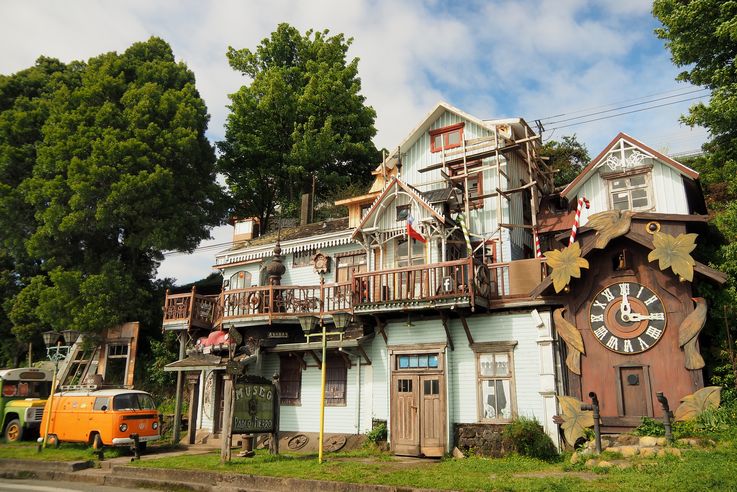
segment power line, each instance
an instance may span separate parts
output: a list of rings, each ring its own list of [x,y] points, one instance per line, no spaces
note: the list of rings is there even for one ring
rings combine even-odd
[[[533,121],[538,120],[542,121],[563,116],[566,116],[588,111],[604,108],[618,104],[628,103],[666,94],[679,93],[672,97],[676,97],[679,95],[684,95],[695,91],[689,88],[688,90],[684,91],[684,89],[676,89],[654,93],[624,100],[616,101],[602,105],[589,107],[540,118],[530,119]],[[709,90],[704,88],[699,90]]]
[[[670,99],[681,96],[698,92],[702,92],[708,89],[700,89],[686,92],[680,94],[672,95],[640,102],[623,106],[621,106],[605,110],[591,113],[555,121],[546,122],[547,125],[553,125],[574,120],[588,117],[620,110],[652,103],[658,101]]]
[[[570,127],[592,122],[613,118],[619,116],[626,115],[671,105],[694,100],[701,99],[704,95],[661,104],[624,112],[581,121],[544,130],[548,131],[558,130],[557,129]]]

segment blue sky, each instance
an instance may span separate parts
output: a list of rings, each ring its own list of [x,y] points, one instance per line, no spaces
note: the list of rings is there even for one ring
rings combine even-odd
[[[349,54],[360,58],[359,69],[367,102],[377,110],[377,147],[393,148],[440,99],[483,119],[519,116],[532,119],[564,113],[568,116],[546,120],[546,128],[564,125],[553,121],[646,101],[643,97],[670,98],[623,111],[695,97],[704,93],[684,94],[690,87],[674,80],[679,70],[673,66],[663,42],[655,36],[650,2],[633,0],[477,1],[316,0],[310,1],[163,0],[49,1],[3,0],[0,4],[0,73],[9,74],[30,66],[39,55],[53,56],[65,61],[88,58],[107,51],[122,51],[134,42],[156,34],[170,43],[176,56],[194,71],[199,89],[212,116],[208,136],[214,141],[222,138],[229,94],[248,81],[228,67],[225,55],[228,46],[253,48],[281,22],[288,22],[301,30],[326,28],[355,38]],[[682,126],[677,119],[695,100],[547,132],[545,139],[576,133],[593,157],[621,130],[662,151],[676,153],[698,149],[707,132]],[[171,255],[158,273],[186,282],[207,276],[215,259],[212,250],[192,255]],[[228,226],[214,230],[210,245],[226,242],[232,234]],[[586,119],[619,113],[612,110]]]

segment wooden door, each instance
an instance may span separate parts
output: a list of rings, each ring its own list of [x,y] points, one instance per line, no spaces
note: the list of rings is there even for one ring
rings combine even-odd
[[[215,385],[214,413],[213,432],[218,434],[222,429],[222,425],[224,409],[224,405],[223,376],[221,370],[214,373]]]
[[[646,381],[647,374],[642,367],[619,367],[620,375],[619,381],[621,386],[620,389],[622,397],[622,415],[627,417],[652,416],[649,410],[648,399],[650,398],[649,391],[649,381]]]
[[[419,377],[422,391],[420,405],[421,410],[420,425],[420,454],[427,456],[442,456],[445,448],[444,437],[445,418],[443,378],[438,374],[424,375]]]
[[[391,438],[394,454],[416,456],[420,454],[420,410],[419,387],[420,379],[418,375],[401,375],[395,374],[392,379],[391,428]]]

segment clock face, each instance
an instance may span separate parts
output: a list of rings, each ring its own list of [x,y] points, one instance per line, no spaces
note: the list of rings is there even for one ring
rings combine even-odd
[[[646,351],[654,345],[662,338],[666,325],[665,309],[661,300],[656,294],[646,287],[636,282],[624,282],[613,284],[602,290],[592,299],[589,310],[591,328],[597,340],[609,350],[624,354],[636,354]]]

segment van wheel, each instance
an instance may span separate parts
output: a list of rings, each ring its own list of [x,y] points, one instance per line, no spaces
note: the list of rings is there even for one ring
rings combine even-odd
[[[47,446],[51,446],[56,449],[58,449],[60,444],[57,435],[53,434],[49,434],[46,440]]]
[[[92,441],[92,446],[94,450],[98,450],[102,449],[103,445],[103,443],[99,434],[95,433],[93,438]]]
[[[5,440],[10,443],[19,441],[22,439],[23,431],[22,427],[18,419],[12,419],[8,424],[5,429]]]

